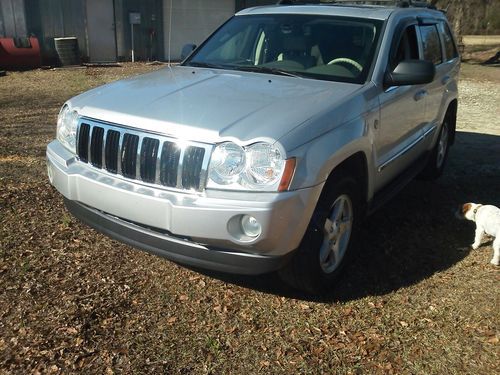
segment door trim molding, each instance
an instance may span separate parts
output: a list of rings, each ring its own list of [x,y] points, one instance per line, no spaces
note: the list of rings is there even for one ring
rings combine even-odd
[[[390,158],[380,166],[378,168],[378,172],[381,172],[394,161],[407,153],[418,144],[421,142],[436,130],[437,126],[433,125],[431,128],[426,131],[418,138],[395,155]]]

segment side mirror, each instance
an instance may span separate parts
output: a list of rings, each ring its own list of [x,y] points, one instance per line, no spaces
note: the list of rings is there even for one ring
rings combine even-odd
[[[191,44],[185,44],[182,49],[181,54],[181,60],[185,60],[196,48],[197,47],[195,44]]]
[[[433,63],[428,61],[418,60],[405,60],[400,62],[392,72],[387,72],[384,79],[384,87],[412,85],[424,84],[432,82],[435,76],[436,71]]]

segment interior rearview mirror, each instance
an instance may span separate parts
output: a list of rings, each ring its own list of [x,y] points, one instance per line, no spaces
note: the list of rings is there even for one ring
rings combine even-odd
[[[436,71],[433,63],[428,61],[418,60],[402,60],[392,72],[387,72],[384,79],[384,85],[385,87],[424,84],[432,82],[435,76]]]

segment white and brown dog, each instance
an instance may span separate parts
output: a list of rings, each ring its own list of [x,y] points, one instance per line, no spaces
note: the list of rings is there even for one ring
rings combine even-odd
[[[482,238],[485,233],[494,237],[493,247],[494,251],[493,257],[490,263],[497,266],[500,266],[500,209],[491,205],[484,205],[473,203],[467,203],[462,205],[458,213],[459,217],[472,221],[476,223],[475,239],[472,248],[476,249],[480,246]]]

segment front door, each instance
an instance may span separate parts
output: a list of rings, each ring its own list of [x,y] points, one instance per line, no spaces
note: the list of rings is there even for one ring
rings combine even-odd
[[[380,189],[413,163],[423,151],[422,136],[422,130],[425,119],[425,85],[408,85],[388,88],[380,95],[380,122],[375,141],[377,170],[376,189]],[[395,49],[391,54],[388,69],[393,70],[401,61],[411,59],[419,59],[419,49],[415,25],[410,25],[400,34],[396,36],[400,38],[399,43],[394,45]]]
[[[87,31],[89,47],[89,56],[90,62],[116,62],[117,58],[116,51],[116,44],[113,0],[87,0]]]

